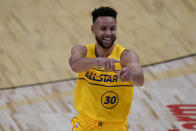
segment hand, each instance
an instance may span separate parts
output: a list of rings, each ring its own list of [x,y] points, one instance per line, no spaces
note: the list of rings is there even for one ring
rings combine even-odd
[[[120,61],[112,58],[105,58],[99,57],[95,59],[96,65],[99,66],[104,66],[104,70],[107,71],[112,71],[116,72],[115,65],[114,63],[120,63]]]
[[[130,81],[131,74],[132,74],[130,69],[129,69],[126,67],[122,68],[119,72],[118,70],[118,78],[123,82]]]

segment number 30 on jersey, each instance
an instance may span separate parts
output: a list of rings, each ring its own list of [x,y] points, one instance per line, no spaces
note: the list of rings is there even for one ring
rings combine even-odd
[[[108,109],[112,109],[113,108],[117,105],[119,100],[118,96],[115,92],[111,91],[108,91],[104,93],[101,98],[101,102],[102,106]]]

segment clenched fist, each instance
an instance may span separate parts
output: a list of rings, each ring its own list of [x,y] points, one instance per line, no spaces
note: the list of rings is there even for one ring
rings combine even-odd
[[[118,70],[118,78],[123,82],[130,81],[130,77],[132,76],[132,73],[130,69],[126,67],[122,68],[119,72]]]

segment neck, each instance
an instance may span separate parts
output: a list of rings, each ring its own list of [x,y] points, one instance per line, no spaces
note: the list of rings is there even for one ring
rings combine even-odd
[[[107,49],[102,48],[97,42],[96,44],[95,50],[96,54],[96,57],[104,57],[105,58],[109,56],[112,52],[115,45],[114,43],[113,46],[111,48]]]

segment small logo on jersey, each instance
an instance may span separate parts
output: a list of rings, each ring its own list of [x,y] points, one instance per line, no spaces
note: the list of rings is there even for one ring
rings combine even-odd
[[[103,67],[100,65],[99,64],[98,69],[101,69]]]
[[[115,92],[111,91],[108,91],[104,93],[101,98],[101,103],[103,106],[104,107],[108,109],[112,109],[113,108],[118,104],[119,98],[117,94]]]

